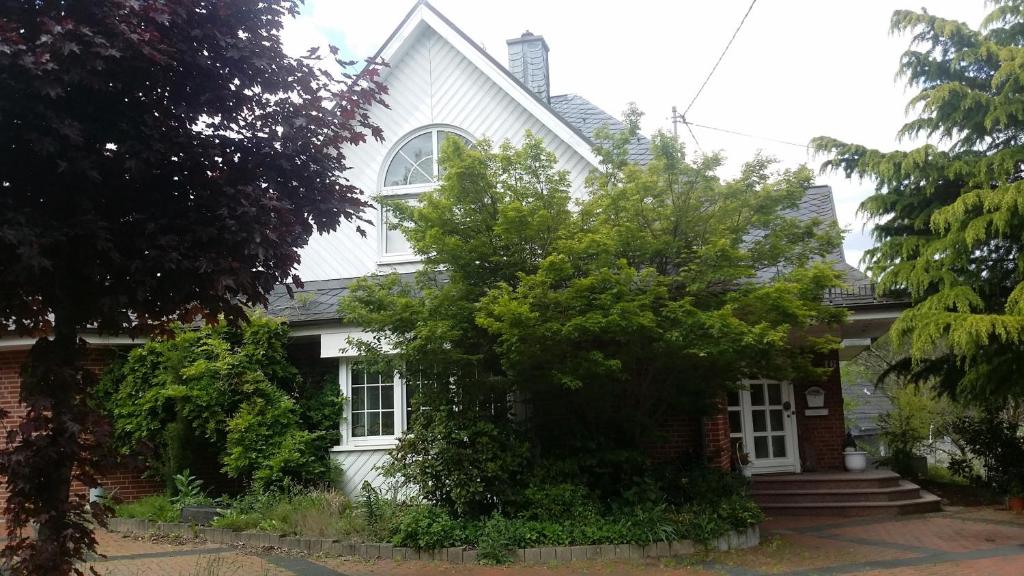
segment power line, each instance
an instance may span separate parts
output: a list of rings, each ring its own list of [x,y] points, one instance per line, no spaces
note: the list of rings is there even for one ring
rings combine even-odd
[[[733,130],[705,125],[688,121],[685,118],[681,121],[685,124],[689,130],[691,126],[705,129],[734,135],[749,138],[763,140],[796,147],[806,150],[809,148],[808,144],[801,144],[793,142],[764,136],[760,136]]]
[[[748,8],[713,67],[692,99],[682,114],[685,123],[685,116],[690,110],[709,82],[733,43],[752,10],[758,0],[752,0]]]
[[[689,123],[684,122],[685,125],[690,134],[693,139],[696,146],[699,152],[703,155],[704,151],[698,140]]]

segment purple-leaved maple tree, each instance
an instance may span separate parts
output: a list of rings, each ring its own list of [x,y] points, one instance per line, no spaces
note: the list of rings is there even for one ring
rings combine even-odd
[[[311,233],[334,230],[343,220],[359,219],[364,203],[357,188],[346,180],[346,149],[382,135],[367,111],[385,103],[379,63],[371,62],[356,76],[331,71],[314,51],[304,58],[290,58],[281,47],[283,19],[297,15],[300,0],[0,0],[0,337],[38,337],[25,362],[20,400],[28,410],[20,424],[9,432],[0,455],[0,473],[6,477],[7,563],[13,574],[70,574],[97,544],[88,520],[104,521],[104,511],[69,493],[73,480],[93,486],[101,464],[98,453],[109,431],[89,405],[93,374],[82,367],[85,349],[80,332],[145,335],[176,321],[243,319],[245,306],[263,304],[275,284],[289,280]],[[28,537],[30,524],[38,526],[38,537]]]

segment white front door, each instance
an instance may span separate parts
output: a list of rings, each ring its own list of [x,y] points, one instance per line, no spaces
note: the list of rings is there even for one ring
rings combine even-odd
[[[793,398],[793,388],[790,383],[767,380],[744,381],[745,389],[729,394],[729,410],[730,432],[735,453],[741,451],[746,453],[749,460],[749,471],[753,473],[790,472],[800,472],[800,467],[797,442],[795,408]]]

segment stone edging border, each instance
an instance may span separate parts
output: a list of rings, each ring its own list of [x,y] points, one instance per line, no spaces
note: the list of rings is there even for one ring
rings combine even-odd
[[[388,544],[368,544],[339,542],[333,539],[285,537],[265,532],[248,531],[243,532],[179,523],[164,523],[137,519],[109,518],[109,531],[142,534],[155,533],[201,538],[215,544],[238,544],[273,547],[329,556],[352,556],[370,560],[379,559],[401,561],[411,560],[440,561],[456,564],[471,564],[477,562],[477,552],[463,547],[423,550],[399,547]],[[641,546],[634,544],[550,547],[519,549],[513,555],[514,562],[531,564],[603,559],[635,559],[683,556],[691,554],[702,547],[689,540],[667,542],[663,541]],[[707,548],[722,550],[750,548],[760,544],[759,525],[740,532],[729,532],[710,544]]]

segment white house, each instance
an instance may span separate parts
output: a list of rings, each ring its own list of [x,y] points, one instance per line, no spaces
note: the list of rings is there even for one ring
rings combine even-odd
[[[390,64],[383,78],[390,88],[389,109],[378,107],[371,112],[389,140],[384,144],[370,143],[357,147],[350,156],[351,180],[368,194],[412,200],[438,184],[437,148],[445,137],[521,142],[527,129],[542,138],[571,176],[573,193],[583,195],[586,175],[599,167],[591,138],[598,126],[622,131],[622,123],[581,96],[549,94],[548,44],[543,37],[527,33],[508,41],[508,62],[499,62],[427,2],[419,0],[377,52]],[[374,228],[363,238],[350,223],[331,235],[314,237],[303,252],[299,272],[306,286],[292,299],[282,286],[271,298],[270,313],[288,319],[299,345],[305,345],[325,359],[337,359],[340,385],[348,401],[339,444],[331,452],[344,468],[344,490],[355,494],[364,481],[379,482],[377,469],[406,427],[408,402],[405,385],[396,374],[371,374],[360,369],[349,339],[360,337],[359,327],[341,325],[337,311],[338,301],[354,278],[395,271],[411,272],[419,265],[402,234],[387,227],[387,216],[379,207],[367,215]],[[720,414],[710,418],[665,423],[674,430],[671,443],[654,451],[665,456],[698,449],[725,468],[739,445],[750,453],[754,472],[794,472],[842,468],[843,415],[837,355],[821,361],[833,368],[833,377],[824,383],[758,382],[731,398]],[[850,308],[854,322],[840,330],[848,354],[885,331],[899,307],[875,298],[866,277],[845,262],[841,250],[833,256],[834,265],[846,274],[851,288],[825,295],[832,303]],[[807,219],[835,220],[835,210],[830,187],[811,187],[795,215]],[[649,158],[649,140],[639,135],[631,144],[631,159],[644,164]]]

